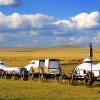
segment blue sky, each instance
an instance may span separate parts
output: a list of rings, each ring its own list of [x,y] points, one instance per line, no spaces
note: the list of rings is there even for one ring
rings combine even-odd
[[[84,12],[100,11],[100,0],[20,0],[21,2],[21,3],[18,7],[14,6],[5,7],[5,6],[0,7],[0,11],[4,12],[6,14],[12,14],[13,12],[17,12],[23,14],[28,14],[33,13],[31,14],[40,13],[45,14],[47,15],[56,17],[61,18],[68,18],[73,16],[79,13]]]
[[[90,41],[91,42],[95,45],[100,45],[100,0],[0,0],[0,47],[25,47],[44,46],[63,45],[88,45]]]

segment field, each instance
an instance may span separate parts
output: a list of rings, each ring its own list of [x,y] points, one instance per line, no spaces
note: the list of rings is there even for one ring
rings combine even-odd
[[[99,100],[100,98],[100,88],[99,90],[100,85],[99,83],[95,83],[95,84],[92,88],[88,88],[84,86],[83,82],[78,84],[78,86],[70,86],[67,81],[63,82],[63,84],[59,84],[55,81],[57,80],[52,80],[44,81],[46,80],[41,81],[39,80],[27,81],[17,80],[19,81],[9,80],[0,79],[0,100],[40,100],[80,100]],[[74,46],[53,46],[53,47],[35,48],[0,48],[0,59],[5,62],[8,66],[26,66],[29,62],[30,60],[35,59],[55,58],[60,59],[60,62],[64,69],[64,72],[67,73],[71,71],[75,66],[79,65],[82,60],[83,59],[88,57],[89,59],[89,49],[88,47]],[[94,60],[96,64],[100,59],[100,47],[94,47]]]
[[[65,83],[61,84],[59,84],[54,80],[44,81],[46,80],[42,81],[38,80],[28,81],[24,81],[20,80],[16,81],[10,80],[0,80],[0,100],[100,100],[100,91],[99,86],[100,86],[99,84],[92,88],[89,88],[85,87],[81,84],[78,85],[80,86],[71,86]]]

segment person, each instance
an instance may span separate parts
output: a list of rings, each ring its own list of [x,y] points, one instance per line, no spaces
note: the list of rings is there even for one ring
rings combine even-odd
[[[59,77],[58,82],[62,83],[63,77],[63,68],[60,64],[58,68],[59,72]]]
[[[42,79],[43,78],[44,70],[42,66],[40,66],[40,78]]]
[[[29,73],[30,79],[33,80],[34,76],[34,71],[33,67],[31,67]]]
[[[63,74],[63,68],[60,64],[59,68],[59,72],[62,77]]]

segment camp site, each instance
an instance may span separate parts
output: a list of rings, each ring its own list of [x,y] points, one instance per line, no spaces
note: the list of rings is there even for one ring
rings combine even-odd
[[[0,0],[0,100],[100,100],[100,0]]]
[[[42,98],[44,99],[48,99],[55,98],[52,96],[57,96],[57,100],[61,99],[65,100],[65,98],[70,99],[80,99],[78,100],[84,99],[88,100],[89,99],[94,99],[99,100],[99,89],[100,85],[99,78],[100,74],[99,59],[98,55],[99,47],[93,47],[93,52],[92,70],[93,74],[87,72],[91,72],[91,65],[90,52],[90,48],[89,46],[85,47],[75,46],[59,46],[57,47],[52,47],[38,48],[36,49],[32,48],[28,49],[22,48],[6,48],[0,49],[0,60],[1,58],[0,65],[0,69],[1,67],[0,74],[0,82],[2,93],[0,97],[4,99],[8,99],[6,98],[13,99],[28,99],[36,98],[37,100]],[[59,49],[60,50],[55,53],[53,52],[57,49]],[[3,74],[3,68],[6,73],[7,74]],[[62,94],[58,96],[59,91]],[[83,78],[87,75],[85,74],[88,73],[86,78]],[[50,92],[54,91],[54,93],[53,94]],[[24,52],[20,52],[24,50],[26,51]],[[72,94],[72,97],[68,96]],[[73,49],[75,50],[74,53],[73,53]],[[2,89],[5,87],[5,90]],[[82,91],[84,92],[82,94],[81,90]],[[68,55],[69,53],[70,51],[70,55]],[[43,70],[41,70],[42,68],[43,66]],[[42,92],[42,90],[44,91],[46,92]],[[40,94],[40,96],[36,96]],[[48,96],[44,95],[48,94]],[[72,52],[74,55],[73,57]],[[65,52],[60,52],[63,51]],[[78,56],[81,55],[80,57]],[[9,92],[12,91],[14,92]],[[31,90],[31,95],[30,93]]]

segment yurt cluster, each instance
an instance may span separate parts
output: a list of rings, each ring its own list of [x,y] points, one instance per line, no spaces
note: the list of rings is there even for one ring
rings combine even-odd
[[[0,61],[0,78],[12,79],[12,78],[16,80],[20,79],[27,80],[33,80],[35,78],[45,79],[49,79],[53,78],[57,79],[58,82],[62,82],[62,80],[69,80],[69,82],[72,86],[73,85],[77,82],[79,81],[77,80],[84,80],[85,85],[90,87],[95,81],[100,81],[100,63],[98,64],[93,64],[93,61],[90,61],[92,60],[87,58],[83,60],[82,63],[74,68],[71,73],[63,73],[63,68],[60,64],[58,59],[50,59],[38,60],[34,60],[30,61],[30,63],[24,67],[10,67],[6,66],[3,62]]]
[[[21,78],[25,80],[31,79],[31,80],[35,78],[35,77],[40,78],[45,78],[47,79],[53,77],[60,77],[58,76],[62,73],[62,69],[58,59],[46,59],[42,60],[33,60],[29,62],[29,64],[24,67],[9,67],[5,65],[1,60],[0,63],[0,77],[3,78],[10,79],[14,78],[15,79],[19,79]]]

